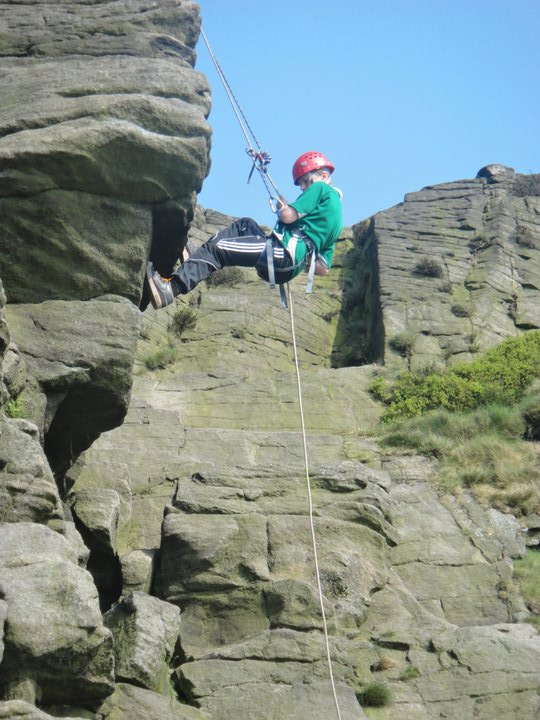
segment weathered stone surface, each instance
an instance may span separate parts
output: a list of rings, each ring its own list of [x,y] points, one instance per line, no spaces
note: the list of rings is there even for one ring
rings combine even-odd
[[[376,214],[369,222],[355,227],[355,250],[350,254],[353,262],[365,261],[377,277],[368,278],[368,283],[377,287],[377,293],[364,297],[355,286],[347,291],[351,301],[356,300],[365,316],[380,319],[368,338],[370,342],[369,356],[383,358],[387,365],[421,367],[434,363],[443,363],[469,359],[476,352],[493,346],[506,337],[539,326],[538,315],[540,260],[540,197],[521,190],[523,176],[516,175],[512,169],[498,165],[490,165],[480,171],[476,179],[436,185],[406,195],[403,203]],[[412,358],[404,358],[392,348],[392,339],[405,330],[415,337]]]
[[[10,701],[0,702],[0,718],[3,720],[52,720],[52,716],[40,710],[30,703],[20,700],[8,700]],[[74,713],[70,717],[63,715],[64,720],[75,720],[76,716]]]
[[[45,441],[45,447],[49,461],[55,473],[61,476],[81,451],[87,448],[100,433],[119,424],[126,411],[132,379],[131,373],[139,324],[139,312],[132,304],[120,298],[109,296],[97,300],[84,302],[51,301],[37,305],[10,305],[5,309],[12,335],[24,360],[29,381],[24,395],[30,416],[36,422]]]
[[[4,649],[4,643],[3,639],[4,635],[4,626],[7,615],[8,605],[2,600],[0,600],[0,665],[3,659]]]
[[[169,664],[172,659],[179,633],[180,615],[178,607],[141,592],[135,592],[125,597],[105,614],[104,621],[113,634],[115,657],[115,675],[117,682],[127,682],[166,695],[169,689]]]
[[[171,697],[166,697],[146,689],[123,683],[118,683],[113,694],[100,709],[105,720],[211,720],[211,716],[202,711],[179,702]]]
[[[116,490],[99,488],[93,488],[70,494],[68,502],[75,524],[89,550],[89,559],[87,567],[92,576],[99,591],[102,610],[107,610],[120,594],[120,572],[117,548],[118,527],[120,508],[120,497]]]
[[[58,490],[46,457],[40,444],[38,428],[30,421],[0,418],[0,517],[2,522],[28,522],[46,523],[54,519],[63,519],[63,511]]]
[[[120,499],[118,494],[115,490],[95,489],[75,493],[70,506],[78,524],[84,528],[83,535],[91,536],[92,540],[96,547],[113,555],[116,551],[116,543],[120,505]]]
[[[325,720],[337,713],[329,684],[316,674],[317,682],[313,682],[313,669],[310,665],[308,672],[297,663],[282,662],[278,663],[244,660],[239,661],[207,660],[207,661],[183,664],[181,671],[180,685],[185,692],[195,688],[197,703],[215,720],[225,720],[234,716],[240,720],[251,720],[257,716],[255,708],[260,708],[260,717],[266,720],[277,720],[284,718],[308,717],[314,720]],[[352,690],[343,684],[336,687],[341,717],[345,720],[359,720],[366,718]]]
[[[28,523],[13,523],[0,526],[0,595],[8,606],[4,638],[5,652],[0,669],[2,699],[23,699],[34,703],[74,705],[95,709],[113,690],[113,662],[111,633],[104,627],[98,605],[96,589],[88,572],[78,566],[78,551],[63,536],[41,525]]]
[[[0,67],[6,79],[0,116],[0,209],[3,219],[0,268],[10,302],[40,302],[47,299],[87,299],[113,292],[140,303],[144,268],[150,249],[156,262],[170,266],[179,257],[193,212],[194,196],[207,172],[210,130],[206,120],[210,106],[208,82],[192,68],[200,21],[196,3],[170,0],[151,7],[141,0],[123,0],[114,3],[36,2],[1,5]]]
[[[122,586],[123,590],[127,593],[135,591],[140,591],[150,593],[152,587],[154,571],[154,565],[156,552],[151,550],[131,550],[120,557],[121,564]]]
[[[492,542],[500,541],[496,553],[501,557],[516,551],[516,539],[520,534],[517,522],[510,542],[507,547],[488,516],[470,501],[477,511],[472,533],[465,532],[456,521],[451,507],[447,509],[442,505],[433,489],[420,483],[406,486],[400,485],[392,489],[391,496],[398,503],[399,511],[393,513],[393,523],[398,532],[398,544],[392,551],[392,563],[396,571],[426,610],[457,625],[493,624],[514,619],[508,600],[499,593],[504,579],[504,570],[495,562],[498,558],[482,539],[494,536]],[[463,506],[455,510],[459,520],[468,513]]]
[[[186,591],[216,591],[247,586],[255,580],[269,580],[268,566],[265,561],[267,541],[266,519],[255,514],[247,515],[212,515],[207,518],[209,524],[202,523],[199,515],[169,514],[164,518],[161,551],[161,576],[166,584],[165,596],[174,598]]]
[[[15,343],[10,343],[2,362],[3,376],[3,380],[10,396],[16,398],[24,388],[25,378],[25,366]]]
[[[443,668],[435,676],[428,674],[418,680],[419,691],[435,712],[446,713],[447,717],[458,718],[463,709],[470,716],[493,717],[509,719],[516,717],[535,717],[540,710],[540,697],[538,693],[540,648],[540,639],[537,633],[526,626],[498,625],[488,628],[468,628],[450,629],[433,640]]]
[[[320,607],[314,573],[299,422],[287,315],[274,303],[278,299],[246,270],[240,283],[203,288],[165,311],[144,313],[132,399],[125,425],[103,435],[80,459],[74,490],[122,482],[130,488],[121,507],[120,525],[129,530],[130,547],[145,554],[162,548],[153,591],[181,608],[180,643],[182,661],[174,676],[179,692],[215,719],[252,718],[253,707],[261,708],[261,718],[311,715],[332,716]],[[523,538],[518,524],[499,514],[487,513],[470,498],[440,499],[429,484],[437,464],[415,458],[385,458],[370,435],[380,411],[367,392],[375,367],[330,367],[357,353],[351,337],[364,320],[342,322],[339,313],[341,290],[336,285],[353,283],[344,259],[353,246],[348,237],[339,244],[336,271],[318,285],[314,299],[304,297],[301,277],[293,288],[317,543],[333,667],[345,712],[362,718],[355,696],[374,681],[389,686],[394,701],[388,707],[365,711],[385,720],[398,716],[412,720],[470,716],[471,707],[480,720],[512,716],[524,696],[523,718],[534,720],[533,690],[515,674],[500,697],[475,671],[454,661],[452,654],[432,641],[462,630],[487,647],[486,630],[496,623],[525,619],[527,613],[512,586],[511,559],[523,553]],[[171,327],[176,311],[195,310],[197,325],[177,339]],[[224,217],[207,211],[192,236],[196,244],[223,224]],[[454,703],[429,696],[421,682],[435,686],[464,683],[465,690],[454,693]],[[171,365],[148,372],[147,356],[172,345],[176,354]],[[518,634],[509,651],[517,669],[530,659],[528,640]]]
[[[195,3],[175,0],[165,0],[157,6],[148,6],[138,0],[122,0],[112,6],[108,3],[92,2],[55,2],[51,0],[31,0],[20,3],[16,14],[5,4],[1,6],[2,31],[0,48],[2,55],[31,56],[38,57],[75,54],[108,55],[112,51],[119,52],[124,48],[127,55],[144,54],[132,50],[142,48],[141,35],[149,42],[148,55],[155,56],[161,48],[164,55],[186,57],[187,64],[192,65],[194,56],[191,50],[195,43],[198,26],[198,8]],[[169,33],[174,30],[174,37]]]

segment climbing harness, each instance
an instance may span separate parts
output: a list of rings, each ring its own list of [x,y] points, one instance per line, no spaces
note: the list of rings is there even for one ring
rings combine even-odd
[[[306,482],[312,547],[319,600],[322,618],[327,662],[337,719],[342,720],[334,678],[325,608],[320,574],[309,466],[300,372],[295,329],[292,296],[289,282],[287,282],[287,294],[285,294],[284,283],[279,283],[282,303],[289,310],[297,386],[297,393],[300,417]],[[232,106],[248,145],[246,152],[252,157],[253,164],[248,179],[248,183],[256,168],[270,196],[270,203],[284,200],[268,172],[267,166],[270,161],[270,155],[263,151],[222,70],[211,48],[204,32],[201,27],[201,33]],[[317,254],[315,244],[299,230],[291,239],[292,249],[291,258],[295,257],[295,249],[298,241],[306,242],[307,258],[309,255],[308,292],[312,292]],[[275,287],[275,270],[273,260],[273,238],[269,237],[266,244],[266,255],[268,278],[271,287]],[[248,137],[247,127],[257,147],[256,151]],[[285,270],[294,271],[299,265],[293,265]],[[274,231],[274,236],[279,240],[279,235]],[[270,185],[277,195],[273,195]],[[305,266],[305,260],[300,265]]]
[[[248,184],[256,168],[270,197],[270,206],[273,212],[277,212],[277,203],[285,201],[283,197],[268,171],[268,166],[271,160],[270,154],[263,150],[243,110],[230,85],[216,57],[202,28],[200,31],[216,70],[225,90],[248,146],[246,152],[252,160],[252,164],[248,178]],[[304,262],[280,269],[282,273],[295,271],[300,267],[306,267],[306,260],[309,265],[306,293],[312,293],[314,281],[317,251],[315,244],[304,234],[298,231],[294,245],[293,250],[286,248],[294,262],[296,242],[300,239],[305,242],[307,251]],[[276,275],[273,260],[273,242],[271,238],[267,240],[265,251],[269,285],[272,289],[276,287]],[[287,308],[287,297],[283,282],[278,282],[282,306]],[[282,240],[275,231],[273,234],[277,239]]]

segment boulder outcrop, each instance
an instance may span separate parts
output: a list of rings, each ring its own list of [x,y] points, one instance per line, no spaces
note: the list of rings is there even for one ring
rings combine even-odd
[[[79,454],[85,449],[103,432],[120,424],[126,412],[132,380],[131,374],[140,319],[140,314],[132,303],[116,296],[107,296],[91,301],[49,301],[38,304],[16,304],[8,306],[6,313],[12,335],[17,340],[17,349],[26,369],[26,383],[23,390],[17,396],[25,406],[25,412],[37,425],[53,470],[60,479]]]
[[[489,165],[479,171],[476,178],[431,186],[405,196],[403,203],[379,213],[355,227],[355,265],[364,269],[360,276],[349,280],[348,297],[355,306],[363,332],[357,354],[368,359],[384,360],[385,364],[419,367],[470,359],[476,352],[493,346],[508,336],[539,327],[538,314],[540,265],[539,218],[540,208],[540,175],[517,175],[510,167]]]
[[[200,20],[195,2],[173,0],[152,4],[137,0],[114,2],[35,2],[0,4],[0,68],[5,78],[0,120],[0,210],[3,219],[0,246],[0,272],[10,302],[29,303],[52,299],[84,300],[113,292],[140,303],[145,265],[149,252],[164,271],[172,267],[180,255],[198,191],[207,172],[210,130],[206,120],[210,107],[209,90],[205,77],[192,69]]]
[[[143,592],[134,592],[126,596],[104,616],[105,623],[113,634],[115,653],[115,675],[117,682],[125,682],[167,695],[169,679],[169,666],[172,662],[179,633],[180,612],[177,606],[162,601]]]
[[[0,525],[0,593],[6,608],[3,642],[4,646],[0,691],[4,699],[18,699],[42,705],[62,704],[97,709],[114,688],[112,640],[110,632],[105,628],[99,607],[96,589],[90,574],[79,566],[79,548],[57,532],[37,523],[13,522]]]

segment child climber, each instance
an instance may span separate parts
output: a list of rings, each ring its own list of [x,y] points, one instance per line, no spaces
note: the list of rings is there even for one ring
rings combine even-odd
[[[255,267],[260,277],[267,281],[284,284],[297,275],[312,262],[315,274],[326,275],[330,267],[336,241],[342,229],[341,206],[341,192],[331,185],[331,175],[334,170],[333,164],[320,152],[311,151],[303,154],[294,163],[292,171],[294,183],[303,191],[294,203],[288,204],[284,201],[278,201],[278,223],[269,238],[256,222],[249,218],[241,218],[216,234],[199,248],[167,279],[160,276],[154,268],[152,263],[148,262],[147,277],[152,305],[157,309],[165,307],[173,302],[175,295],[189,293],[195,286],[214,272],[227,266]]]

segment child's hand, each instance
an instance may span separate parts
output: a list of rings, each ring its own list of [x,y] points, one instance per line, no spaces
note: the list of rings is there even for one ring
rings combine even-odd
[[[269,200],[269,204],[271,211],[279,216],[280,211],[285,207],[286,203],[282,198],[272,197]]]
[[[316,260],[315,269],[315,274],[321,276],[327,275],[329,271],[328,265],[326,261],[323,257],[319,256]]]

